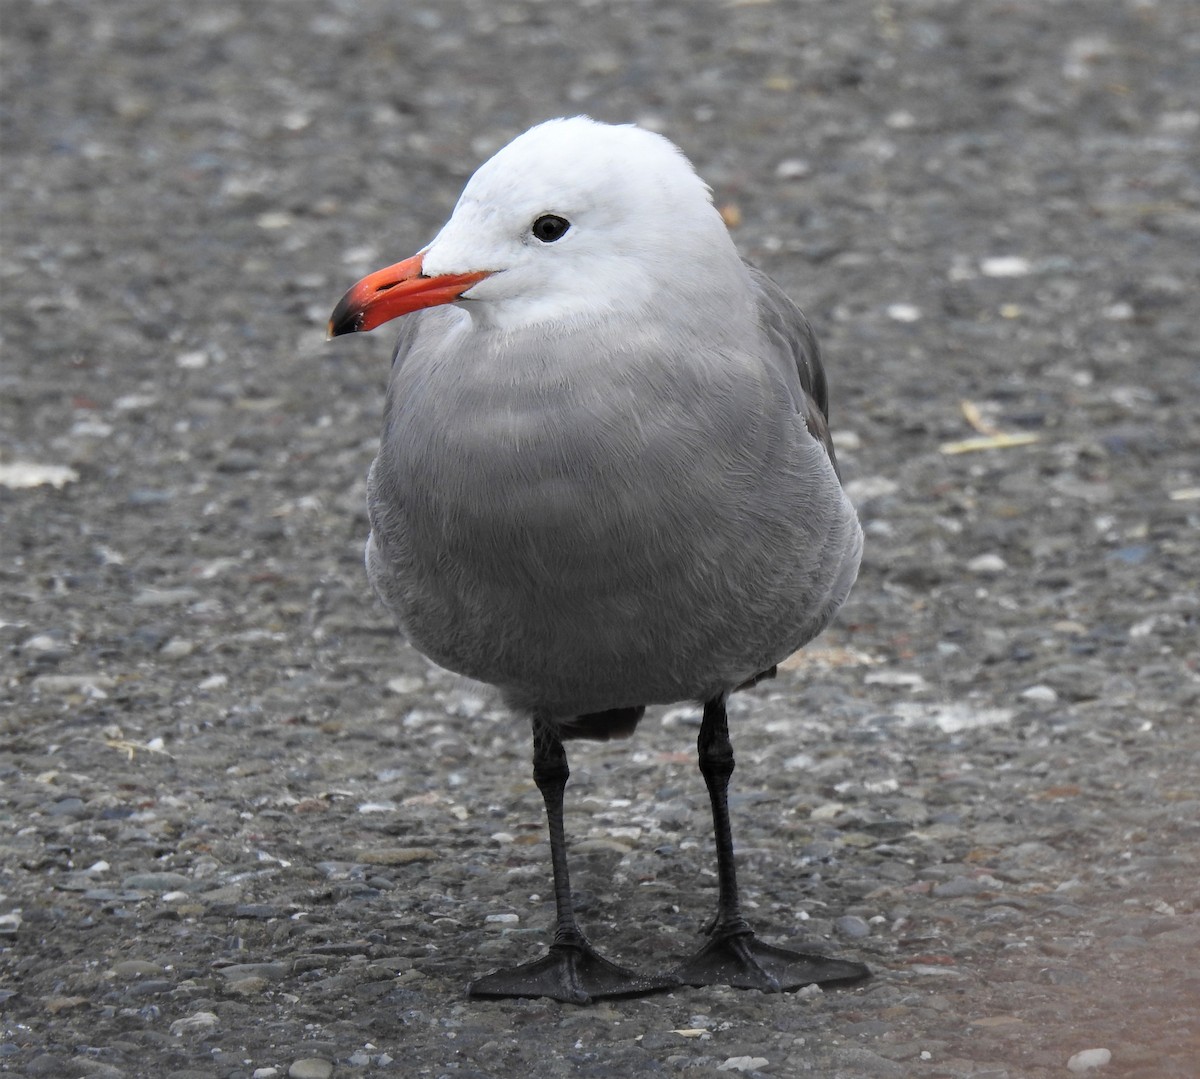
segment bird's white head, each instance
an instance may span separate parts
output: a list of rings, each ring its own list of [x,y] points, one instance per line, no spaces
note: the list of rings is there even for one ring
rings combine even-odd
[[[709,191],[680,150],[662,136],[631,125],[606,125],[581,116],[547,121],[520,135],[480,167],[468,182],[449,221],[429,245],[412,258],[363,279],[346,294],[330,322],[331,335],[369,328],[423,306],[459,301],[479,325],[510,330],[552,322],[558,326],[593,322],[677,299],[709,309],[730,297],[710,295],[744,278],[744,271]]]

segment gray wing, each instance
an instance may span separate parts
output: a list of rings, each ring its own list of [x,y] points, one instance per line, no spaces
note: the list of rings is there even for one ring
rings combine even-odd
[[[834,447],[828,424],[828,389],[816,336],[804,314],[771,278],[757,268],[747,265],[755,290],[761,328],[769,345],[768,354],[770,362],[778,364],[781,375],[792,396],[793,404],[804,420],[811,434],[822,443],[840,479]]]

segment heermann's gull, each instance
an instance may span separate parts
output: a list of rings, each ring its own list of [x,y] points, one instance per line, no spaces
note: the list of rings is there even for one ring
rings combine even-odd
[[[533,722],[533,774],[547,806],[557,910],[555,941],[542,959],[482,977],[469,988],[474,996],[547,996],[577,1002],[686,984],[724,984],[773,990],[857,980],[868,973],[863,965],[789,951],[759,942],[740,912],[726,794],[734,763],[726,716],[727,694],[758,679],[825,628],[852,588],[861,556],[862,530],[840,483],[827,423],[827,390],[816,341],[806,319],[770,279],[741,261],[703,182],[677,147],[655,133],[577,118],[543,122],[503,148],[471,177],[448,223],[419,254],[357,282],[332,313],[330,335],[366,330],[406,314],[393,360],[380,451],[370,470],[367,566],[371,583],[416,648],[441,666],[493,685]],[[640,976],[602,959],[582,934],[573,911],[563,826],[563,793],[569,773],[563,740],[629,735],[649,703],[704,702],[697,750],[713,808],[720,896],[704,947],[670,976]]]

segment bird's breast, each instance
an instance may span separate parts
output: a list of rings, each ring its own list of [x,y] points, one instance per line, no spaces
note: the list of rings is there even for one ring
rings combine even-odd
[[[592,567],[630,546],[640,532],[647,557],[655,545],[655,521],[681,512],[694,493],[687,480],[700,468],[719,469],[699,420],[660,395],[653,404],[625,380],[581,386],[563,378],[521,383],[480,379],[455,386],[432,408],[420,392],[412,394],[396,414],[392,444],[384,447],[384,467],[394,470],[413,527],[444,552],[482,562],[501,560],[510,568],[524,560],[530,572],[562,573],[572,562]]]
[[[501,365],[404,364],[392,381],[384,437],[368,484],[373,535],[369,558],[372,581],[417,646],[438,662],[476,678],[549,700],[572,701],[583,711],[624,704],[679,699],[749,676],[775,661],[779,641],[801,643],[837,577],[841,533],[856,526],[823,449],[808,435],[786,396],[732,364],[700,368],[651,362],[594,364],[583,378],[569,362],[538,365],[519,378]],[[548,688],[562,669],[574,672],[581,694]]]

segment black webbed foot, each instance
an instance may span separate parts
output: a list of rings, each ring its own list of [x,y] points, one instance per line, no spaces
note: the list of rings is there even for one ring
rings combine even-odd
[[[870,977],[869,969],[864,964],[785,949],[762,942],[750,931],[742,930],[732,933],[718,934],[674,972],[680,982],[691,986],[720,985],[774,992],[795,990],[811,984],[838,986],[849,985]]]
[[[519,966],[498,970],[473,981],[468,988],[468,996],[475,998],[546,997],[567,1003],[586,1004],[596,999],[644,995],[677,987],[680,981],[672,976],[644,976],[621,967],[604,958],[586,942],[553,945],[542,958]]]

